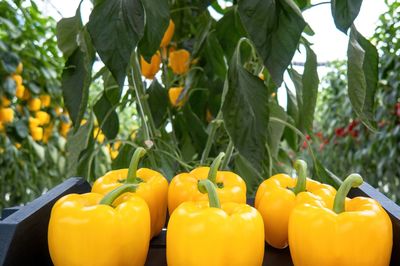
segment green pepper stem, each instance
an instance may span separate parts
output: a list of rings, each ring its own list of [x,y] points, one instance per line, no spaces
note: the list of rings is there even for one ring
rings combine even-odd
[[[125,183],[128,184],[133,184],[138,182],[136,174],[140,158],[141,158],[146,154],[146,150],[144,148],[140,147],[138,147],[135,151],[133,155],[130,163],[127,177]]]
[[[208,175],[208,180],[215,184],[216,182],[217,171],[218,171],[220,165],[222,160],[225,155],[224,151],[223,153],[222,151],[214,160],[210,167],[210,169]]]
[[[137,184],[125,184],[121,186],[116,188],[105,195],[101,200],[99,204],[107,205],[112,206],[112,203],[121,195],[127,192],[135,192],[139,185]]]
[[[206,193],[208,194],[209,202],[209,206],[215,208],[221,208],[221,207],[215,184],[208,179],[203,179],[198,182],[198,188],[201,193]]]
[[[297,175],[297,181],[296,185],[293,190],[293,191],[297,196],[297,194],[306,190],[307,169],[307,164],[304,160],[300,160],[300,159],[295,161],[294,168],[296,169]]]
[[[345,211],[345,200],[347,195],[352,187],[359,187],[363,182],[363,181],[362,177],[358,174],[351,174],[345,179],[339,188],[336,194],[334,201],[333,210],[335,213],[339,214]]]

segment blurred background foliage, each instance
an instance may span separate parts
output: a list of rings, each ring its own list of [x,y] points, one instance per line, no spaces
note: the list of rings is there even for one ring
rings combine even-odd
[[[224,168],[234,170],[247,181],[248,195],[252,196],[261,180],[277,172],[291,172],[292,161],[298,157],[311,158],[312,177],[324,181],[332,181],[326,168],[342,178],[352,171],[360,172],[366,180],[393,199],[398,201],[400,136],[399,61],[399,4],[388,0],[389,12],[381,16],[380,23],[371,42],[377,45],[380,56],[379,88],[375,96],[375,120],[378,124],[376,132],[367,129],[354,112],[347,91],[346,62],[333,62],[329,67],[330,71],[320,84],[315,112],[302,106],[301,93],[317,98],[317,94],[302,89],[303,76],[307,76],[311,86],[317,88],[319,78],[314,76],[317,67],[310,44],[306,41],[307,31],[303,36],[299,44],[307,50],[308,73],[299,73],[289,66],[290,79],[296,85],[296,93],[288,89],[288,107],[279,106],[277,98],[278,82],[263,65],[254,48],[245,42],[238,46],[241,37],[249,37],[242,20],[246,21],[247,29],[260,29],[254,25],[250,25],[235,1],[222,7],[214,0],[211,7],[223,17],[217,22],[207,10],[208,2],[194,1],[161,1],[170,5],[168,15],[162,8],[158,8],[162,29],[158,28],[153,32],[163,32],[170,26],[169,17],[174,21],[174,29],[168,42],[160,47],[151,43],[155,37],[145,33],[129,63],[133,70],[125,82],[102,64],[105,54],[95,54],[95,48],[99,51],[97,39],[102,33],[94,15],[87,25],[82,25],[79,9],[75,17],[64,19],[57,24],[53,19],[42,15],[33,1],[23,0],[17,1],[5,0],[0,3],[0,89],[1,96],[0,124],[0,208],[28,202],[69,176],[82,176],[91,182],[111,169],[126,168],[136,146],[145,146],[149,152],[142,165],[158,170],[170,179],[177,173],[190,170],[200,164],[206,164],[221,151],[226,151],[231,160],[224,163]],[[265,141],[267,145],[247,145],[246,135],[250,129],[261,133],[250,141]],[[295,1],[302,10],[310,8],[310,1]],[[248,87],[260,94],[253,98],[240,87]],[[237,88],[224,98],[223,91],[224,87]],[[144,78],[136,76],[140,68]]]

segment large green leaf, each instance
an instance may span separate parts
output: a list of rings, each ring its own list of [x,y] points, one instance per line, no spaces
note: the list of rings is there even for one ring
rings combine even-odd
[[[268,127],[268,144],[270,148],[271,152],[271,155],[275,157],[278,155],[279,147],[281,140],[285,127],[286,126],[281,123],[275,122],[274,121],[270,121]],[[275,117],[280,119],[281,120],[286,121],[287,117],[287,115],[283,108],[280,106],[275,102],[271,102],[269,106],[270,114],[271,117]]]
[[[276,85],[279,86],[283,80],[283,74],[290,63],[298,45],[301,34],[305,28],[306,24],[298,7],[292,0],[281,0],[277,1],[269,0],[239,0],[239,14],[244,26],[255,46],[271,76]]]
[[[218,22],[216,26],[217,33],[217,37],[228,59],[231,58],[235,50],[238,40],[242,37],[246,36],[245,30],[240,19],[236,8],[233,8],[225,14]]]
[[[197,150],[197,151],[202,152],[205,146],[207,139],[207,134],[202,122],[201,121],[196,114],[192,111],[190,106],[189,104],[185,104],[183,108],[183,116],[185,120],[186,126],[186,130],[189,134],[192,140],[193,145],[194,145]]]
[[[168,0],[144,0],[142,2],[145,12],[145,16],[146,18],[144,34],[139,44],[140,52],[142,56],[147,60],[145,61],[150,61],[153,54],[157,51],[159,47],[165,31],[168,28],[170,15],[169,12]]]
[[[378,63],[379,57],[376,48],[357,31],[355,27],[352,27],[351,29],[348,47],[348,61],[347,65],[348,69],[348,92],[350,101],[354,110],[365,125],[371,129],[375,129],[376,127],[374,119],[374,99],[377,88],[378,74]]]
[[[208,70],[211,68],[213,73],[218,76],[221,80],[224,80],[226,75],[227,69],[227,67],[224,56],[224,52],[218,40],[216,35],[217,35],[215,31],[210,33],[207,37],[207,38],[204,50],[204,54],[206,58],[207,65],[211,67],[205,68]]]
[[[111,104],[106,95],[107,94],[103,94],[100,98],[95,104],[93,108],[94,112],[96,116],[102,131],[107,138],[108,139],[113,139],[117,136],[119,129],[119,122],[118,115],[115,110],[114,106]]]
[[[68,136],[68,140],[66,145],[67,167],[67,176],[74,176],[77,174],[77,170],[79,165],[79,161],[81,153],[87,148],[91,139],[93,135],[93,116],[91,115],[88,121],[75,132],[75,133]]]
[[[307,56],[304,68],[302,79],[302,85],[303,91],[302,95],[303,99],[303,107],[299,116],[301,123],[308,132],[312,132],[314,115],[316,104],[318,91],[319,79],[317,69],[317,59],[315,54],[313,50],[306,43],[306,52]]]
[[[62,75],[62,88],[65,106],[66,106],[75,128],[78,128],[81,120],[86,110],[89,92],[89,88],[91,81],[92,66],[94,61],[95,55],[90,39],[86,30],[84,28],[79,35],[80,45],[71,55],[66,62]]]
[[[158,79],[154,79],[149,88],[147,92],[149,96],[148,101],[152,116],[156,127],[159,128],[163,123],[167,113],[168,103],[168,99],[167,90],[156,80]]]
[[[335,24],[338,29],[345,33],[347,33],[347,31],[351,26],[356,17],[358,16],[362,3],[363,0],[332,0],[331,3],[331,9]]]
[[[142,4],[140,0],[103,0],[97,2],[90,16],[87,26],[97,52],[104,63],[111,72],[116,80],[119,86],[122,87],[126,76],[126,71],[130,58],[131,53],[144,33],[144,12]]]
[[[80,14],[80,4],[76,12],[75,16],[61,19],[57,24],[56,33],[57,31],[57,43],[65,58],[69,58],[74,52],[78,48],[77,37],[83,26]]]
[[[268,109],[268,91],[262,80],[248,72],[241,64],[240,56],[240,42],[229,64],[228,77],[228,86],[224,96],[222,110],[225,127],[233,142],[235,147],[253,166],[257,171],[261,170],[266,150],[269,114]]]
[[[260,173],[256,170],[254,168],[251,163],[242,156],[239,153],[236,157],[235,155],[234,164],[234,171],[245,180],[247,189],[247,196],[250,197],[254,197],[256,193],[258,187],[263,180],[263,179]]]

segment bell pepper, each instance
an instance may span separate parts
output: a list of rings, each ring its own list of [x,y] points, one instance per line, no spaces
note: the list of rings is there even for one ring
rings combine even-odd
[[[141,69],[142,75],[148,79],[153,79],[155,75],[156,75],[160,68],[161,61],[161,57],[159,52],[156,52],[151,58],[151,59],[150,63],[146,62],[146,61],[142,56],[141,59]]]
[[[166,248],[167,250],[167,262],[168,266],[183,265],[197,266],[208,265],[244,265],[249,266],[262,264],[264,255],[264,240],[263,223],[262,218],[256,209],[248,205],[230,202],[220,205],[216,185],[206,178],[198,182],[198,189],[207,196],[208,193],[209,202],[205,201],[197,202],[184,202],[173,212],[168,223]]]
[[[302,201],[307,198],[320,198],[324,201],[326,201],[328,206],[332,206],[333,202],[333,196],[336,192],[333,187],[307,178],[307,163],[301,160],[297,160],[294,165],[299,177],[295,179],[285,174],[277,174],[262,182],[257,191],[255,199],[255,207],[261,214],[264,220],[265,240],[271,246],[281,249],[287,247],[288,243],[288,227],[289,217],[293,208]]]
[[[246,184],[240,176],[232,172],[226,171],[218,171],[218,168],[225,153],[220,153],[218,157],[214,161],[210,167],[200,167],[196,168],[189,173],[180,173],[171,180],[168,191],[168,208],[170,216],[176,208],[183,202],[188,201],[207,201],[208,197],[198,189],[198,182],[208,178],[217,187],[216,189],[221,202],[227,202],[246,203]]]
[[[352,187],[357,187],[362,184],[363,180],[358,174],[352,174],[345,179],[334,198],[333,207],[327,205],[323,200],[316,198],[310,198],[294,208],[289,221],[289,240],[290,252],[295,266],[317,266],[321,265],[328,266],[334,266],[339,265],[344,266],[363,265],[386,266],[390,263],[392,244],[392,225],[389,216],[376,200],[364,197],[358,197],[351,199],[345,198]]]
[[[137,170],[139,160],[147,151],[143,148],[139,147],[136,150],[132,158],[129,169],[121,169],[108,172],[104,176],[97,179],[92,186],[92,192],[101,194],[105,194],[112,190],[125,184],[138,184],[138,187],[134,193],[143,198],[149,206],[151,218],[151,237],[155,236],[159,234],[165,224],[167,207],[168,180],[158,172],[147,168],[142,168]]]
[[[160,47],[166,47],[170,42],[173,36],[175,28],[175,25],[172,19],[171,21],[170,19],[169,24],[167,30],[165,32],[160,44]]]
[[[50,255],[54,265],[58,266],[81,265],[133,265],[144,265],[147,255],[150,238],[150,213],[146,202],[138,196],[131,193],[113,207],[112,203],[122,193],[135,190],[136,185],[131,184],[111,192],[102,199],[103,195],[95,193],[77,194],[70,194],[63,197],[56,202],[52,209],[48,229],[48,244]]]
[[[171,68],[174,74],[184,74],[188,71],[190,64],[190,54],[187,50],[183,49],[179,49],[170,53],[169,58],[169,65]]]
[[[182,107],[187,97],[181,97],[184,98],[178,101],[178,100],[184,88],[182,87],[173,87],[168,90],[168,94],[170,102],[173,107]]]

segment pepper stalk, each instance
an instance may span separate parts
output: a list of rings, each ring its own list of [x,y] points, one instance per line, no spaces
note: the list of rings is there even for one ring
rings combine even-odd
[[[333,211],[338,214],[339,214],[345,211],[345,200],[351,188],[359,187],[363,182],[363,181],[362,177],[358,174],[351,174],[345,179],[339,188],[337,192],[334,200]]]
[[[298,176],[296,185],[293,190],[293,191],[296,195],[306,190],[307,169],[307,164],[304,160],[300,160],[300,159],[295,161],[294,167],[296,170]]]

